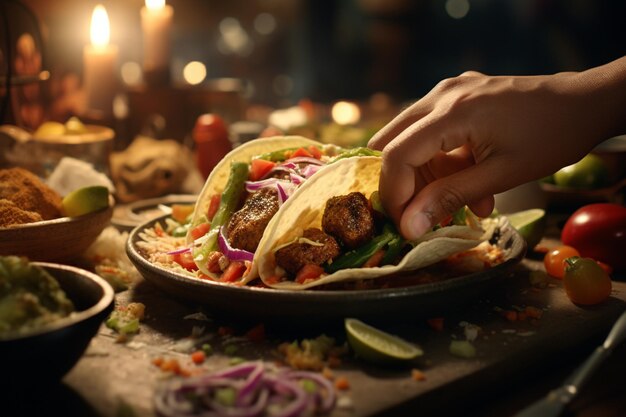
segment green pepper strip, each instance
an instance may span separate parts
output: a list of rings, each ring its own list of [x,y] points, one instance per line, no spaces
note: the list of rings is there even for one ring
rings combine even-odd
[[[357,147],[359,148],[354,148],[346,150],[335,157],[329,161],[329,165],[339,160],[347,158],[365,156],[378,156],[378,157],[382,156],[382,152],[368,148],[362,147]]]
[[[202,254],[205,260],[209,253],[217,249],[217,237],[220,227],[226,224],[230,218],[239,202],[241,194],[244,190],[245,182],[248,178],[249,167],[247,163],[239,162],[233,162],[231,165],[230,175],[226,186],[221,196],[219,207],[213,219],[208,233],[209,237],[199,249],[194,252],[194,258],[199,255]]]
[[[383,257],[381,261],[381,266],[384,265],[393,264],[401,252],[406,243],[405,239],[398,235],[391,240],[388,245],[388,248]]]
[[[293,152],[301,148],[308,148],[305,146],[301,146],[299,147],[295,147],[282,149],[258,155],[252,159],[260,159],[275,162],[280,162],[284,161],[288,159],[286,154],[289,152]],[[321,145],[316,147],[321,150],[322,149]]]
[[[333,273],[341,269],[354,268],[360,267],[379,250],[383,248],[395,238],[399,236],[391,225],[388,224],[384,226],[382,234],[372,239],[371,241],[360,247],[344,254],[339,257],[326,267],[326,271],[329,273]]]

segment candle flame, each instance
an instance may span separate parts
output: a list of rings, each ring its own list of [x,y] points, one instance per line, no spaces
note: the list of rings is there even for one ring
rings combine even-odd
[[[351,102],[343,101],[339,101],[333,105],[331,112],[332,117],[334,121],[338,124],[343,125],[355,124],[359,122],[361,116],[359,108],[357,104]]]
[[[161,9],[165,7],[165,0],[145,0],[145,4],[148,9],[151,10],[156,10]]]
[[[91,44],[98,47],[104,47],[108,45],[110,37],[110,28],[108,15],[103,5],[97,5],[94,9],[92,16],[90,31]]]

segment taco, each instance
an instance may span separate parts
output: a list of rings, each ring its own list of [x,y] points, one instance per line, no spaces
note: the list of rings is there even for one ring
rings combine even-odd
[[[295,194],[298,188],[327,164],[347,157],[375,152],[368,149],[345,149],[332,145],[323,145],[318,142],[298,136],[287,136],[256,139],[238,147],[225,156],[209,175],[197,200],[186,237],[186,242],[192,253],[193,261],[201,272],[210,279],[239,284],[246,284],[258,276],[254,256],[267,226],[277,213],[282,211],[285,203]]]
[[[362,157],[342,160],[319,172],[298,190],[297,197],[287,201],[268,227],[264,237],[257,250],[257,263],[261,280],[269,287],[280,289],[299,290],[332,283],[370,279],[417,270],[441,261],[454,254],[471,249],[488,238],[492,230],[486,230],[474,215],[465,208],[457,213],[444,225],[439,225],[416,241],[408,243],[398,232],[390,219],[386,216],[378,198],[378,185],[381,168],[381,157]]]

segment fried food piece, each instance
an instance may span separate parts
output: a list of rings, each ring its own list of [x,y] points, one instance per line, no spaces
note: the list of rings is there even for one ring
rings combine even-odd
[[[363,245],[373,238],[375,231],[375,227],[374,218],[367,198],[361,192],[353,192],[347,195],[334,197],[327,201],[322,220],[322,227],[324,231],[338,240],[348,249],[353,249]]]
[[[266,226],[278,210],[279,206],[278,197],[276,190],[268,188],[263,188],[257,192],[253,193],[240,210],[234,213],[229,222],[227,229],[228,238],[232,247],[245,250],[251,252],[255,252],[263,235]]]
[[[42,216],[35,212],[22,210],[12,201],[5,199],[0,199],[0,228],[10,227],[33,222],[42,221]]]
[[[303,238],[280,249],[275,254],[276,264],[284,269],[290,274],[295,275],[307,264],[321,265],[339,255],[340,249],[338,244],[333,237],[316,228],[309,228],[304,231]]]
[[[22,210],[34,212],[39,214],[43,220],[47,220],[62,217],[62,200],[61,196],[49,187],[33,173],[21,168],[12,168],[0,170],[0,199],[6,199],[12,201]]]

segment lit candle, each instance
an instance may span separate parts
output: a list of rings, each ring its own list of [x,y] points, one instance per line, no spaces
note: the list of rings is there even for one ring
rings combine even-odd
[[[165,0],[145,0],[145,6],[141,10],[141,18],[143,34],[143,69],[146,80],[151,83],[167,83],[169,80],[169,70],[171,50],[170,38],[171,26],[174,12],[171,6],[165,4]]]
[[[94,9],[92,16],[90,31],[91,45],[85,46],[83,53],[84,63],[84,86],[87,110],[100,112],[105,117],[112,113],[112,104],[117,86],[116,70],[118,53],[117,46],[109,44],[110,32],[108,15],[103,5],[97,5]]]

